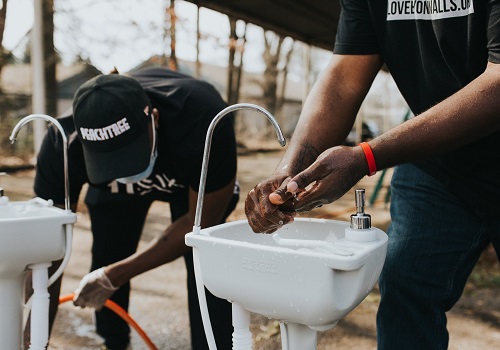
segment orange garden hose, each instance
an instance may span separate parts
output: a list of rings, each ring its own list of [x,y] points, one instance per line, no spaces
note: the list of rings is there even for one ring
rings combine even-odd
[[[141,328],[130,316],[125,310],[113,301],[108,299],[105,303],[104,306],[116,313],[119,316],[128,324],[133,327],[148,346],[152,350],[159,350],[152,341],[151,341],[147,335]],[[59,298],[59,304],[61,304],[73,300],[74,294],[70,294]]]

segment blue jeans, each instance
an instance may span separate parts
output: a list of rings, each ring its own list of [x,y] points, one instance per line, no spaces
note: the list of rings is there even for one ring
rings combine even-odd
[[[388,231],[389,238],[387,258],[379,281],[381,296],[381,301],[377,316],[377,329],[378,349],[404,350],[418,350],[447,349],[449,337],[446,326],[446,314],[460,298],[468,277],[483,251],[492,242],[498,256],[500,252],[500,209],[497,204],[483,205],[492,184],[484,184],[485,188],[471,188],[468,182],[456,179],[439,161],[414,164],[404,164],[395,169],[391,185],[391,225]],[[493,199],[498,203],[500,196]]]

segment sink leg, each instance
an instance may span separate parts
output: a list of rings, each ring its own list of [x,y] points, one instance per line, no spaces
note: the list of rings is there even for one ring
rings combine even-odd
[[[50,267],[51,263],[40,263],[29,265],[29,267],[32,271],[33,281],[33,287],[34,291],[32,296],[31,321],[31,337],[29,350],[42,350],[46,348],[49,337],[49,310],[50,296],[48,292],[48,267]]]
[[[0,349],[20,349],[22,342],[22,322],[24,298],[24,278],[22,274],[15,276],[8,278],[3,278],[0,282],[0,299],[1,303],[0,310]]]
[[[317,349],[317,331],[314,330],[305,325],[301,324],[293,323],[286,323],[280,322],[280,327],[282,343],[282,350],[313,350]]]
[[[233,346],[233,350],[252,350],[252,334],[250,330],[250,312],[238,304],[234,303],[232,305],[232,318],[234,331],[232,335]]]

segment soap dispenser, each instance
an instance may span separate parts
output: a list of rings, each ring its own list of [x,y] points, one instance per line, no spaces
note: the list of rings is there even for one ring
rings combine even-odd
[[[365,189],[356,189],[355,194],[356,214],[352,214],[350,218],[350,227],[345,229],[345,238],[347,241],[360,242],[368,242],[376,240],[376,230],[371,228],[371,215],[364,213],[365,201]]]

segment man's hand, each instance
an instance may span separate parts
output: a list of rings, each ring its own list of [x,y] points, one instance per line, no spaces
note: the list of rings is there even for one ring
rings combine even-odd
[[[77,290],[75,290],[75,295],[73,299],[73,305],[81,307],[92,307],[99,311],[107,300],[118,288],[114,286],[107,276],[104,271],[104,267],[93,271],[83,277]]]
[[[356,184],[368,171],[366,161],[360,147],[337,146],[326,150],[306,169],[292,177],[279,176],[277,175],[260,183],[250,191],[245,202],[245,211],[248,221],[254,232],[259,233],[271,233],[288,223],[293,222],[296,212],[305,212],[338,199]]]
[[[285,224],[293,222],[295,213],[292,209],[292,204],[288,203],[293,194],[286,192],[286,185],[289,179],[286,175],[277,175],[258,184],[249,192],[245,202],[245,213],[249,223],[255,233],[271,233],[275,231]]]
[[[293,202],[294,210],[300,212],[306,212],[312,210],[317,207],[330,203],[338,199],[348,191],[362,178],[368,173],[367,163],[361,147],[336,146],[328,149],[318,156],[315,162],[306,169],[292,178],[287,184],[286,192],[293,194]]]

